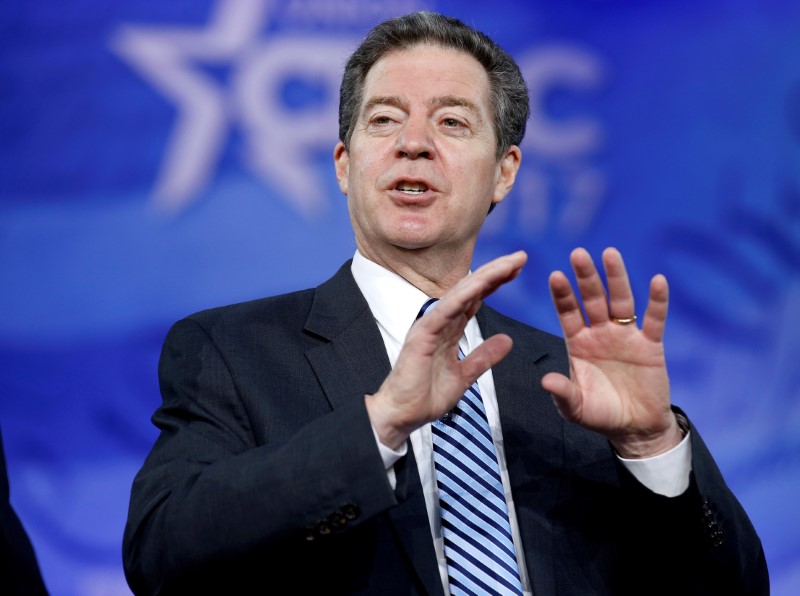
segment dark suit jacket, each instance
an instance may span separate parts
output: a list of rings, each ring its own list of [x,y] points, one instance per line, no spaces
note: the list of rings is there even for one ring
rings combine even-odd
[[[0,435],[0,593],[7,595],[34,595],[47,594],[39,569],[35,554],[29,539],[20,521],[10,503],[10,491],[2,442]]]
[[[152,419],[162,432],[134,483],[124,542],[125,571],[136,593],[200,592],[434,594],[442,592],[423,496],[413,455],[396,463],[397,489],[390,488],[364,405],[364,396],[376,391],[391,369],[377,325],[346,264],[333,278],[318,288],[199,313],[175,324],[166,339],[159,368],[163,403]],[[745,514],[727,487],[696,431],[692,431],[694,473],[690,490],[674,500],[651,494],[619,466],[606,439],[561,419],[539,381],[546,372],[569,370],[564,345],[560,339],[511,320],[484,306],[477,315],[484,337],[503,331],[515,339],[512,353],[493,370],[511,484],[529,574],[535,594],[705,593],[710,594],[767,594],[767,573],[760,541]]]

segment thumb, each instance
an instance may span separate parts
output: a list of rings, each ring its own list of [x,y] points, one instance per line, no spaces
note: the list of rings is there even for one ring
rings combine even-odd
[[[582,395],[577,385],[564,375],[559,373],[552,372],[545,375],[542,379],[541,383],[542,387],[552,395],[556,407],[562,417],[567,420],[573,422],[577,422],[580,418],[582,403]]]

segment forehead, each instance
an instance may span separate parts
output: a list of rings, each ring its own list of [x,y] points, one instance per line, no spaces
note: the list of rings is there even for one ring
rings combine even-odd
[[[364,85],[362,107],[375,97],[401,97],[411,102],[428,100],[435,97],[462,97],[480,108],[483,117],[489,114],[489,81],[485,69],[472,55],[455,49],[427,44],[420,44],[407,49],[389,52],[376,61],[367,74]]]

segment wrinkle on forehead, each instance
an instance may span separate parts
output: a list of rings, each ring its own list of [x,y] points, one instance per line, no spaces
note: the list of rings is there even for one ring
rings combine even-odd
[[[474,102],[467,98],[455,95],[444,95],[434,97],[428,100],[426,104],[429,109],[433,109],[441,107],[462,107],[473,113],[481,120],[481,111],[478,105]],[[409,102],[399,96],[394,95],[392,96],[378,96],[370,98],[364,105],[363,114],[377,106],[387,106],[396,107],[408,111],[409,107]]]
[[[485,83],[488,92],[490,84],[488,74],[484,66],[469,52],[447,46],[431,43],[419,43],[407,48],[391,50],[385,53],[373,63],[364,76],[362,91],[366,89],[370,80],[381,79],[392,72],[384,70],[387,62],[395,62],[394,68],[410,68],[403,60],[422,53],[423,59],[422,68],[429,67],[436,68],[439,64],[438,57],[455,56],[462,58],[471,63],[475,73],[481,80],[462,82],[471,89],[475,84]],[[452,73],[444,72],[439,72],[436,79],[449,78]]]

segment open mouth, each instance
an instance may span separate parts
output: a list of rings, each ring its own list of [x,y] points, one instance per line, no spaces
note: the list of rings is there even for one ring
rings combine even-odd
[[[395,188],[397,190],[408,194],[417,195],[421,194],[428,190],[428,188],[425,184],[421,183],[407,182],[400,182]]]

